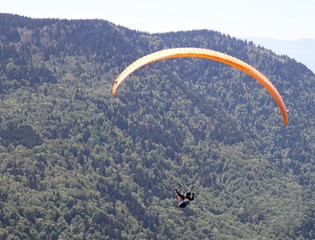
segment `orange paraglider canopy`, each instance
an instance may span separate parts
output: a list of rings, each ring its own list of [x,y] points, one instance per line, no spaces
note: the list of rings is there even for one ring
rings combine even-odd
[[[286,107],[282,98],[278,91],[268,78],[256,69],[250,65],[236,58],[223,53],[207,49],[197,48],[174,48],[160,51],[147,55],[137,60],[128,66],[117,78],[114,82],[112,89],[112,95],[115,96],[119,85],[132,73],[143,66],[154,62],[172,58],[192,57],[195,58],[203,58],[220,62],[227,64],[241,70],[251,76],[264,86],[269,92],[272,96],[278,105],[281,111],[283,119],[284,125],[287,125],[288,121],[288,116]]]

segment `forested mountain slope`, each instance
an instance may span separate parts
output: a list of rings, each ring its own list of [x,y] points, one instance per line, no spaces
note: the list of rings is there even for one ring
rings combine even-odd
[[[240,239],[315,239],[315,233],[315,158],[315,75],[303,65],[287,57],[279,57],[268,50],[220,33],[206,30],[155,34],[133,31],[102,20],[82,20],[32,19],[14,15],[0,14],[0,226],[0,239]],[[116,98],[111,96],[111,87],[114,80],[123,69],[139,57],[155,51],[174,47],[201,47],[220,51],[239,58],[255,67],[270,79],[282,95],[289,110],[289,125],[283,126],[280,111],[268,92],[252,78],[229,66],[208,60],[188,59],[167,60],[144,67],[133,74],[121,86]],[[184,210],[176,208],[174,188],[180,182],[185,189],[195,185],[196,199]]]

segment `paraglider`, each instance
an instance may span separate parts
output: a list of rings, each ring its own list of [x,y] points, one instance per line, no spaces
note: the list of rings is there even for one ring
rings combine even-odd
[[[281,96],[275,86],[271,83],[269,79],[256,69],[250,65],[236,58],[226,54],[219,52],[207,49],[197,48],[175,48],[173,49],[162,50],[145,56],[137,60],[128,66],[116,79],[112,87],[112,95],[115,96],[116,95],[118,86],[132,73],[143,66],[154,62],[172,58],[192,57],[197,58],[202,58],[216,61],[224,63],[234,67],[246,73],[251,76],[255,79],[267,89],[272,96],[276,102],[281,111],[284,125],[287,125],[288,121],[288,112]]]
[[[179,184],[179,189],[175,188],[176,196],[179,209],[180,208],[185,208],[190,202],[194,200],[194,193],[192,193],[193,187],[192,187],[190,191],[186,192],[181,191],[180,189],[180,185]]]

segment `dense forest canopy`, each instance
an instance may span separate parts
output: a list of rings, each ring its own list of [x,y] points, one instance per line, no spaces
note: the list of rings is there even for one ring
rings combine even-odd
[[[0,239],[253,239],[315,239],[315,76],[309,69],[287,56],[278,56],[269,50],[218,32],[206,30],[152,34],[135,31],[101,20],[32,19],[15,15],[0,14],[0,227]],[[283,97],[289,110],[289,125],[284,127],[276,104],[266,90],[249,76],[229,66],[208,60],[194,59],[167,60],[146,66],[131,75],[122,85],[116,98],[111,97],[111,87],[114,80],[123,69],[136,59],[152,52],[173,47],[201,47],[223,52],[238,58],[254,66],[271,80]],[[196,199],[184,210],[177,209],[174,190],[179,182],[185,189],[195,185]]]

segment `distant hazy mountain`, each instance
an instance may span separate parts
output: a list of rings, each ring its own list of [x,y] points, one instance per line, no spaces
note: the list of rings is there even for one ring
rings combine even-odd
[[[272,38],[266,38],[248,37],[247,39],[254,42],[255,44],[260,45],[267,48],[272,50],[273,51],[278,54],[282,54],[287,55],[292,58],[293,58],[299,62],[303,63],[305,65],[315,73],[315,39],[303,39],[291,41],[285,41]]]

